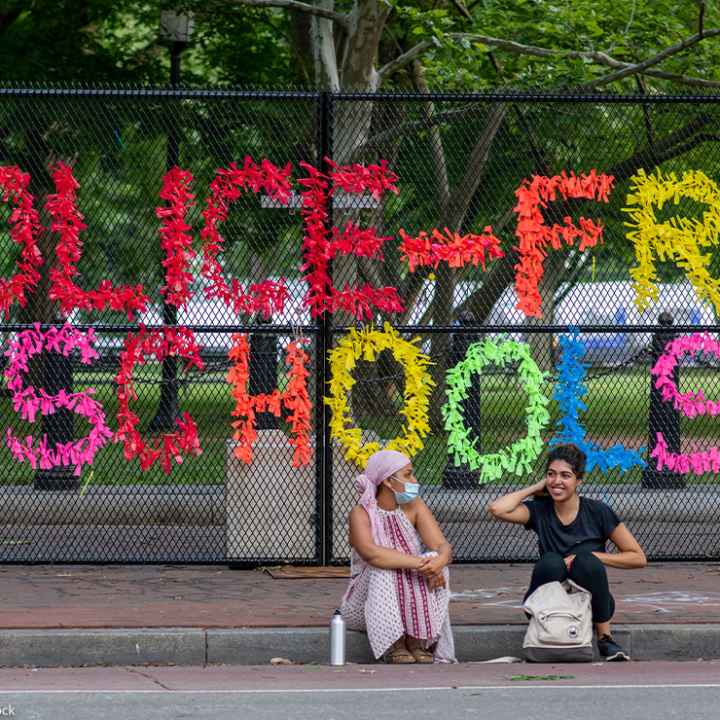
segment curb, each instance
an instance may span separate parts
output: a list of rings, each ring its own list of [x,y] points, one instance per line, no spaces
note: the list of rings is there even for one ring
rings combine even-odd
[[[0,667],[51,667],[163,665],[202,666],[211,664],[250,665],[267,665],[273,657],[282,657],[299,664],[326,664],[328,660],[328,629],[319,628],[245,628],[227,629],[165,628],[9,630],[0,631]],[[680,624],[676,625],[644,624],[615,625],[614,634],[635,661],[720,659],[720,624]],[[525,625],[470,625],[454,627],[456,653],[461,662],[479,662],[503,656],[520,656]],[[347,631],[347,662],[362,664],[374,662],[365,635],[354,631]]]

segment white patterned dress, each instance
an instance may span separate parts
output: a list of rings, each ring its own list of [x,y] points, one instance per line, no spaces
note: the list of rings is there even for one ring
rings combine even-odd
[[[434,662],[455,662],[453,637],[449,617],[449,571],[444,567],[445,587],[430,590],[424,577],[414,570],[405,569],[389,570],[369,566],[353,549],[351,556],[351,581],[341,603],[341,611],[349,629],[366,631],[374,656],[379,659],[399,638],[406,635],[422,640],[425,647],[433,647]],[[377,507],[378,518],[383,524],[384,534],[393,549],[413,556],[432,555],[436,553],[423,553],[420,538],[405,512],[400,508],[389,512]]]

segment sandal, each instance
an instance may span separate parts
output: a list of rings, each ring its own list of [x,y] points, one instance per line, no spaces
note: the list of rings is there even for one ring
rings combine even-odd
[[[430,664],[434,662],[433,653],[423,647],[419,640],[412,638],[407,641],[407,648],[412,655],[416,663],[423,664]]]
[[[413,664],[417,662],[414,654],[410,652],[406,646],[404,638],[401,638],[393,644],[389,650],[383,656],[385,662],[389,664]]]

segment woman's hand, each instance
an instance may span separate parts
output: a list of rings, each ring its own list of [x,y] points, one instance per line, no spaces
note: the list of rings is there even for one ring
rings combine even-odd
[[[569,555],[564,558],[564,561],[566,565],[567,570],[570,571],[572,566],[572,564],[576,556],[573,554],[574,555]]]
[[[430,590],[434,590],[445,587],[445,580],[443,572],[441,572],[426,579],[426,581]]]
[[[420,558],[421,562],[417,570],[428,579],[441,573],[446,564],[440,556],[434,555]]]
[[[534,496],[543,495],[547,495],[547,477],[545,476],[538,482],[532,486]]]

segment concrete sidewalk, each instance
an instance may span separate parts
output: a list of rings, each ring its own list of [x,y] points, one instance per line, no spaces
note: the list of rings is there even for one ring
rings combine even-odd
[[[237,571],[221,566],[1,566],[2,602],[0,609],[0,666],[114,665],[171,664],[183,665],[226,664],[263,664],[278,656],[295,662],[327,662],[327,624],[344,591],[347,579],[275,579],[263,571]],[[700,563],[657,563],[639,571],[608,571],[616,601],[615,633],[637,660],[720,658],[720,562]],[[526,621],[519,605],[531,571],[528,564],[454,566],[451,571],[453,598],[451,610],[459,660],[479,661],[505,655],[519,655]],[[364,663],[371,660],[365,636],[349,633],[349,660]]]

